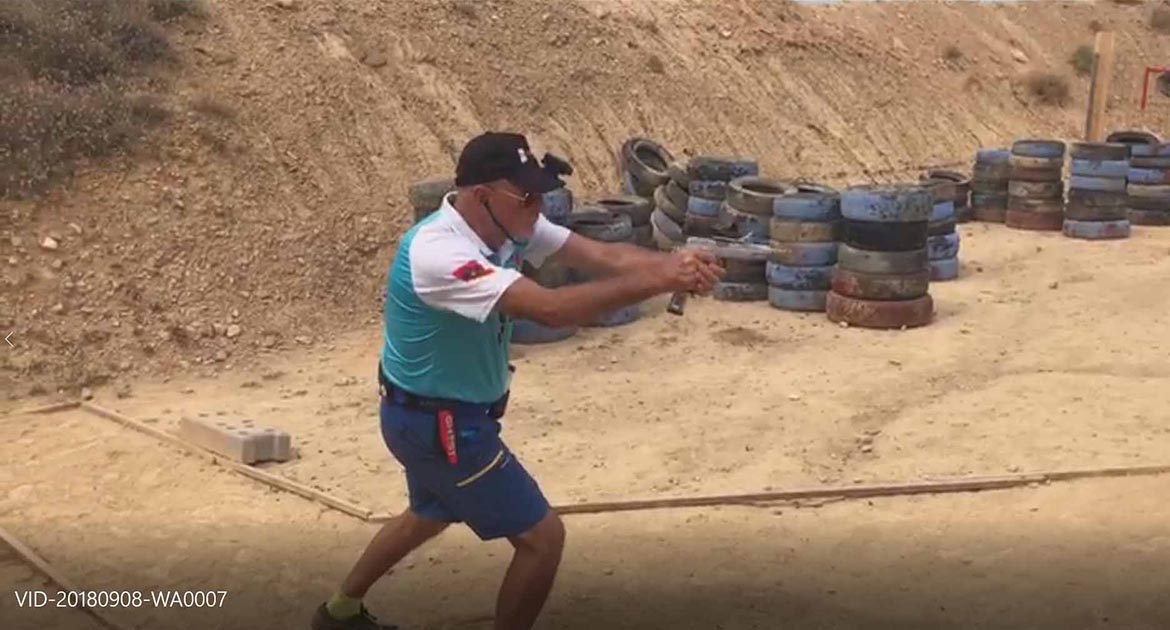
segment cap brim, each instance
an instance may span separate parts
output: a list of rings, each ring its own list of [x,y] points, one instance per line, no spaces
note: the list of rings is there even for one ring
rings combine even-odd
[[[549,173],[539,166],[533,164],[521,168],[517,173],[507,179],[525,192],[544,194],[565,186],[565,182],[556,176]]]

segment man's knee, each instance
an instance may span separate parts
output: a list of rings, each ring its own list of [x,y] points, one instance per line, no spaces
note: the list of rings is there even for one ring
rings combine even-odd
[[[408,532],[411,538],[425,540],[432,538],[443,532],[451,523],[435,520],[420,515],[412,510],[408,509],[399,517],[400,526]]]
[[[563,550],[566,534],[564,523],[557,514],[550,510],[543,519],[525,533],[510,539],[516,549],[530,552],[551,558],[559,558]]]

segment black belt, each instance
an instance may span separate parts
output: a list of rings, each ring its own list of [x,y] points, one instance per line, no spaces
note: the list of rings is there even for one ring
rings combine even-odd
[[[385,375],[380,363],[378,369],[378,377],[380,389],[380,393],[383,398],[406,407],[436,413],[442,411],[459,412],[458,415],[470,414],[475,415],[483,415],[496,419],[503,417],[506,411],[510,392],[505,392],[503,396],[491,403],[472,403],[460,400],[421,396],[405,390],[391,382]]]

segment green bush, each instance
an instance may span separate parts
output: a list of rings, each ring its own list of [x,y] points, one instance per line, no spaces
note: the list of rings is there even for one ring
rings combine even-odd
[[[1095,53],[1092,47],[1087,45],[1082,45],[1075,50],[1070,59],[1070,64],[1072,65],[1078,76],[1089,76],[1092,72],[1095,60]]]

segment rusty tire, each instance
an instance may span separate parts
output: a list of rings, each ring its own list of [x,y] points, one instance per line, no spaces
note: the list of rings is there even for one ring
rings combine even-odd
[[[1008,210],[1046,214],[1055,214],[1063,212],[1064,202],[1063,198],[1051,199],[1038,199],[1022,197],[1009,197],[1007,207]]]
[[[1021,166],[1013,166],[1011,170],[1010,181],[1037,182],[1060,182],[1064,179],[1062,169],[1025,167]]]
[[[1128,160],[1130,156],[1130,146],[1120,143],[1113,143],[1075,142],[1070,145],[1069,155],[1071,159],[1076,160],[1111,161]]]
[[[833,270],[831,278],[831,289],[842,296],[866,300],[887,301],[900,301],[916,299],[927,294],[930,280],[930,271],[926,269],[908,274],[878,274],[858,272],[838,267]]]
[[[1006,207],[994,206],[976,206],[974,209],[975,220],[983,222],[1004,223],[1006,216]]]
[[[866,300],[844,296],[830,290],[826,300],[826,312],[830,321],[866,328],[883,329],[909,328],[923,326],[929,324],[933,316],[933,300],[929,294],[912,300],[888,301]]]
[[[1058,181],[1034,182],[1030,181],[1010,181],[1007,189],[1009,196],[1016,197],[1036,198],[1045,199],[1058,198],[1063,196],[1064,190],[1063,183]]]
[[[785,182],[776,179],[754,176],[746,176],[734,179],[730,182],[727,188],[726,200],[729,206],[741,212],[764,217],[772,217],[775,200],[783,195],[796,192],[795,188]]]
[[[853,271],[865,273],[888,274],[903,274],[917,272],[927,268],[929,259],[926,248],[899,252],[887,252],[862,250],[843,243],[839,245],[837,262],[839,267]]]
[[[1063,213],[1042,213],[1014,210],[1008,210],[1005,217],[1005,224],[1010,228],[1035,231],[1062,231],[1064,219]]]
[[[842,221],[806,221],[772,217],[769,228],[771,240],[778,242],[827,242],[840,240],[842,232]]]
[[[1170,210],[1148,210],[1130,209],[1128,212],[1128,219],[1132,225],[1149,226],[1170,226]]]

